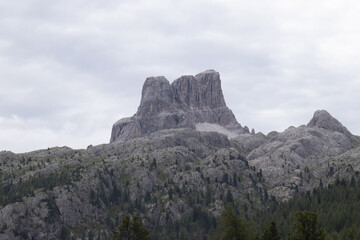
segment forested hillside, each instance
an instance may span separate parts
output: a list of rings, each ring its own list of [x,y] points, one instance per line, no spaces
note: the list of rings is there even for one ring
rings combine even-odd
[[[256,223],[259,232],[262,232],[267,224],[272,220],[276,222],[279,229],[282,234],[283,240],[293,229],[293,220],[297,211],[311,211],[317,214],[319,223],[326,231],[331,238],[335,240],[350,239],[360,239],[360,182],[355,180],[353,176],[350,181],[342,180],[337,179],[335,183],[331,185],[315,188],[312,192],[299,193],[293,198],[287,202],[281,203],[275,203],[271,205],[267,211],[258,211],[250,218]]]

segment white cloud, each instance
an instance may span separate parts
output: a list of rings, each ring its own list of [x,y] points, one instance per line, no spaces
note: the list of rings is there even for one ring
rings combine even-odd
[[[208,0],[188,1],[147,0],[125,1],[69,0],[44,3],[38,0],[19,1],[0,1],[0,118],[0,148],[16,151],[23,151],[57,145],[68,145],[72,147],[84,147],[88,144],[107,142],[110,135],[111,125],[117,118],[131,115],[135,112],[140,101],[142,83],[147,76],[164,75],[171,81],[184,74],[195,74],[206,69],[213,68],[221,74],[226,101],[237,117],[240,123],[265,133],[274,130],[282,131],[289,126],[307,123],[316,109],[327,109],[352,131],[358,134],[360,110],[355,106],[359,101],[359,51],[360,29],[358,13],[360,9],[358,1],[289,1],[281,0],[256,2]]]

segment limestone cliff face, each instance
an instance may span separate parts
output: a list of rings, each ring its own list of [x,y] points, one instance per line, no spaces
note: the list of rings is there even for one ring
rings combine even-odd
[[[148,77],[143,85],[141,102],[137,112],[133,117],[119,120],[113,126],[110,142],[127,140],[138,137],[146,136],[153,132],[165,129],[180,128],[190,128],[195,129],[197,123],[209,123],[219,125],[237,135],[249,132],[240,126],[231,110],[227,107],[224,98],[221,87],[221,82],[219,73],[213,70],[208,70],[193,76],[183,76],[176,80],[171,85],[165,77]]]

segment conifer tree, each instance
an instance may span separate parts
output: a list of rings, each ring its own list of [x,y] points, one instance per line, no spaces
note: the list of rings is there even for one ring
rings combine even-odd
[[[325,240],[326,238],[326,234],[324,229],[320,228],[317,221],[317,217],[316,213],[307,211],[304,211],[300,212],[300,211],[295,214],[294,223],[294,230],[293,234],[290,235],[290,239],[293,240]]]
[[[151,232],[144,227],[142,222],[135,216],[131,217],[131,216],[127,214],[122,219],[122,223],[119,225],[117,231],[113,230],[114,238],[116,240],[150,240],[149,234]]]
[[[277,227],[275,222],[274,221],[270,221],[272,222],[267,226],[267,228],[264,232],[261,239],[264,240],[281,240],[281,238]]]
[[[248,240],[253,239],[252,224],[249,223],[236,214],[234,210],[231,205],[232,204],[227,204],[223,213],[221,217],[220,224],[220,230],[218,238],[221,240]]]
[[[360,240],[360,227],[356,234],[354,240]]]

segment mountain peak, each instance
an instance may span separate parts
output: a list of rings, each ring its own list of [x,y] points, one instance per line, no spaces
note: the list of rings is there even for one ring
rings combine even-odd
[[[156,112],[160,112],[164,109],[170,110],[171,106],[172,92],[170,83],[166,78],[162,76],[156,77],[148,77],[144,83],[142,90],[142,94],[141,101],[140,105],[138,109],[137,115],[142,116],[148,116]]]
[[[309,127],[315,127],[322,128],[328,130],[339,132],[349,137],[352,135],[347,129],[346,127],[345,127],[336,119],[325,110],[317,110],[314,114],[313,118],[310,121],[307,125]]]
[[[204,78],[205,76],[210,77],[212,76],[216,78],[219,78],[220,75],[219,72],[216,71],[212,69],[208,70],[202,72],[195,75],[195,78]]]
[[[207,70],[194,76],[190,75],[183,76],[175,80],[171,85],[165,77],[150,77],[146,79],[142,91],[142,96],[140,105],[136,114],[132,118],[116,122],[113,126],[111,138],[110,142],[126,140],[134,138],[148,135],[153,132],[165,129],[178,128],[189,128],[196,129],[197,123],[206,123],[218,125],[229,129],[237,135],[248,131],[241,127],[230,109],[226,105],[222,91],[221,86],[220,74],[213,70]]]

